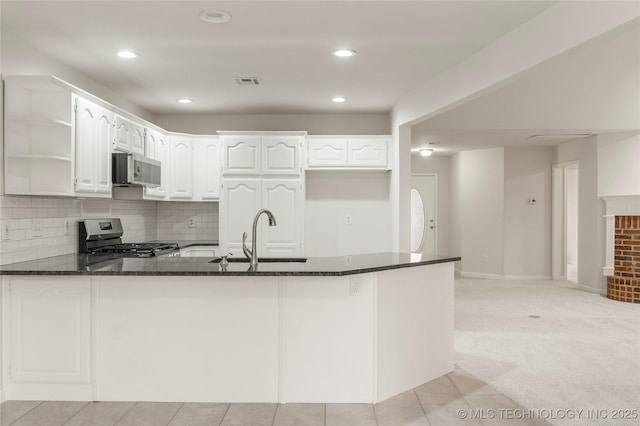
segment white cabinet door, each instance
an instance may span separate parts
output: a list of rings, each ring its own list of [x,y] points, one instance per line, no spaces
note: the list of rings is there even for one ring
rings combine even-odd
[[[261,179],[257,178],[238,178],[236,179],[224,179],[219,207],[221,254],[233,253],[234,256],[244,256],[242,249],[242,235],[244,231],[248,234],[247,247],[251,247],[252,227],[254,216],[261,208]],[[261,255],[259,250],[258,254]]]
[[[9,383],[73,384],[89,383],[91,367],[90,346],[90,321],[91,317],[90,278],[23,277],[11,277],[8,283],[8,321],[7,328],[11,345],[7,362],[10,367]]]
[[[220,162],[220,143],[218,137],[208,137],[206,138],[194,138],[194,195],[193,199],[196,201],[218,200],[220,196],[220,173],[221,169]]]
[[[193,172],[192,167],[193,139],[189,137],[172,135],[168,138],[169,142],[169,177],[168,196],[172,199],[192,199],[193,195],[192,176]]]
[[[137,154],[144,155],[145,149],[145,129],[143,126],[133,123],[132,127],[131,146],[131,153]]]
[[[263,179],[262,184],[262,208],[266,208],[272,212],[277,222],[277,226],[269,226],[266,218],[260,218],[262,231],[260,244],[261,248],[260,255],[264,257],[293,257],[303,255],[302,235],[304,222],[304,196],[302,182],[298,179],[283,180],[277,179]]]
[[[389,170],[389,156],[390,136],[328,136],[326,137],[307,137],[307,159],[306,164],[309,169],[341,169],[345,170],[370,169]]]
[[[303,138],[300,136],[262,136],[262,175],[301,175],[300,158],[300,152]]]
[[[131,128],[131,122],[116,114],[115,119],[115,133],[113,146],[114,150],[117,150],[125,152],[130,152]]]
[[[243,136],[227,135],[222,137],[223,155],[223,174],[228,175],[255,175],[261,173],[261,136]]]
[[[348,151],[347,162],[349,166],[358,167],[388,167],[388,162],[389,140],[385,138],[355,138],[348,140]]]
[[[113,113],[105,108],[78,96],[76,106],[76,145],[75,168],[75,192],[88,196],[109,196],[111,192],[111,160],[110,147],[112,136]]]
[[[159,187],[145,187],[144,192],[145,198],[161,199],[166,197],[166,188],[168,172],[168,164],[166,160],[167,156],[167,136],[160,132],[150,129],[147,130],[145,146],[146,150],[145,155],[150,158],[161,162],[161,182]]]
[[[209,257],[211,258],[215,256],[216,249],[220,248],[217,246],[191,246],[186,248],[180,249],[180,257]]]
[[[145,130],[143,126],[116,114],[115,119],[115,135],[113,145],[114,150],[130,153],[145,155]]]
[[[343,167],[347,165],[347,138],[314,138],[307,141],[307,165],[310,167]]]

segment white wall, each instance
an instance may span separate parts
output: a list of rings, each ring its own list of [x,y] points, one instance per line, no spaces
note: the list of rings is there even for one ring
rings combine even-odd
[[[603,134],[598,135],[598,195],[629,195],[640,194],[640,131],[633,132],[622,132]]]
[[[459,234],[451,235],[460,239],[461,273],[466,276],[487,277],[503,277],[504,239],[504,147],[484,150],[465,151],[455,155],[452,164],[452,173],[457,173],[452,178],[452,189],[457,192],[452,207],[454,220],[452,226],[459,226]],[[452,238],[452,249],[456,243]]]
[[[505,148],[504,155],[504,272],[505,278],[551,278],[551,169],[554,159],[554,149],[550,147],[518,147],[516,148]],[[533,205],[528,202],[533,197],[537,202]]]
[[[578,271],[579,285],[593,291],[603,291],[607,286],[601,270],[604,265],[605,232],[604,216],[604,204],[598,197],[598,151],[597,136],[576,140],[557,145],[555,163],[562,163],[574,161],[579,161],[579,188],[578,201],[579,205],[578,244]]]
[[[390,134],[390,114],[250,114],[244,115],[157,115],[154,123],[169,131],[197,134],[213,134],[217,131],[305,131],[309,134],[320,135],[348,135],[352,134],[373,135],[381,135]]]
[[[390,172],[347,171],[343,172],[312,171],[306,173],[306,236],[307,256],[334,256],[391,251],[392,236],[390,227],[391,219],[391,208],[389,200]],[[351,214],[352,224],[346,226],[344,217]]]
[[[437,175],[437,216],[438,220],[437,227],[437,237],[438,245],[437,249],[438,253],[444,255],[449,254],[453,254],[450,243],[450,236],[451,218],[450,207],[451,203],[450,198],[451,191],[450,182],[450,165],[451,157],[447,156],[437,156],[423,157],[419,155],[412,155],[411,160],[411,173],[414,174],[428,173]]]
[[[7,75],[53,75],[112,104],[149,121],[154,122],[152,114],[127,100],[123,95],[115,92],[75,70],[63,64],[15,36],[11,33],[3,30],[0,53],[2,68],[0,72]]]

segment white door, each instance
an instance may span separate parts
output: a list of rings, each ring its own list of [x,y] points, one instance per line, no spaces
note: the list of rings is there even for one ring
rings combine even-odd
[[[415,253],[421,253],[427,255],[435,255],[437,252],[436,244],[437,216],[436,192],[437,188],[437,175],[411,175],[411,186],[412,190],[411,201],[411,251]]]
[[[259,217],[262,242],[258,241],[263,250],[258,254],[263,257],[294,257],[302,255],[302,235],[304,211],[304,204],[302,184],[299,179],[284,180],[276,179],[264,179],[262,183],[262,207],[272,212],[276,220],[277,225],[272,227],[268,225],[267,217]]]
[[[107,195],[111,193],[110,157],[109,146],[110,148],[113,115],[110,111],[82,98],[77,98],[76,126],[75,191],[83,193],[98,193]]]
[[[298,136],[266,136],[262,138],[262,175],[297,175],[301,174],[300,163],[300,152],[302,137]]]
[[[218,137],[212,137],[205,139],[194,139],[194,200],[198,201],[203,200],[218,200],[220,193],[220,149]]]
[[[169,158],[170,162],[169,173],[169,197],[172,199],[191,199],[193,195],[192,178],[192,139],[187,137],[171,137],[169,140]]]
[[[223,146],[223,174],[228,175],[237,174],[244,174],[248,175],[261,173],[261,148],[262,138],[259,136],[224,136],[222,144]]]
[[[248,235],[246,245],[251,248],[252,226],[255,215],[261,208],[261,179],[251,178],[240,178],[236,179],[224,179],[219,208],[220,226],[220,243],[222,256],[232,252],[234,256],[239,256],[244,257],[242,249],[242,235],[245,231]]]
[[[552,276],[554,280],[566,280],[577,282],[579,278],[578,273],[578,216],[579,162],[571,162],[553,166],[552,184],[553,188],[552,193]]]

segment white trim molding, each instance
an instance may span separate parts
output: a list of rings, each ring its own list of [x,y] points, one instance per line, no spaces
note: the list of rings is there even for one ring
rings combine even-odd
[[[615,216],[640,216],[640,195],[603,195],[602,198],[605,202],[605,214],[604,216],[606,223],[605,256],[605,264],[603,268],[603,276],[613,276],[614,272],[615,220]]]

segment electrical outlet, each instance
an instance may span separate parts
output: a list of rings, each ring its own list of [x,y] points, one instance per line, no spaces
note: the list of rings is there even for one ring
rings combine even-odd
[[[346,214],[345,217],[345,225],[352,225],[352,218],[351,214]]]
[[[188,227],[191,228],[195,228],[196,226],[196,222],[195,217],[189,217],[188,222]]]
[[[363,279],[360,275],[355,277],[351,277],[350,280],[350,296],[362,296],[363,294]]]
[[[35,237],[42,237],[43,233],[43,220],[41,219],[33,219],[32,222],[32,236]]]
[[[2,240],[11,240],[11,234],[9,226],[10,225],[5,223],[5,224],[2,225]]]

